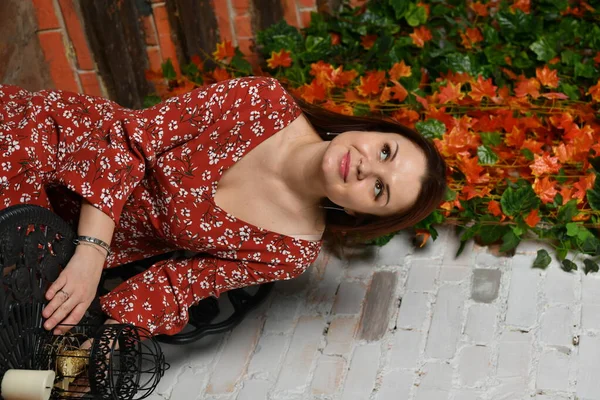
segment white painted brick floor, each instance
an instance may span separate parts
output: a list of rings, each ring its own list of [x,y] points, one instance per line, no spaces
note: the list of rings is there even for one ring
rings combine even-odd
[[[294,282],[277,283],[274,295],[231,333],[204,339],[185,347],[163,346],[170,368],[151,400],[507,400],[600,400],[600,275],[585,275],[580,271],[565,274],[554,261],[546,271],[530,268],[539,244],[527,243],[519,247],[514,258],[496,257],[483,248],[471,243],[457,260],[453,257],[459,242],[449,229],[440,229],[440,238],[423,249],[414,249],[407,233],[399,234],[386,246],[361,255],[351,250],[341,260],[325,252],[305,275]],[[398,277],[385,334],[380,340],[369,342],[359,339],[364,307],[372,276],[377,271],[392,271]]]

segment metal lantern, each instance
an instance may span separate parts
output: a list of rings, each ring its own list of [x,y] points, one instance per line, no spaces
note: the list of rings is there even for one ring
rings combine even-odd
[[[126,324],[108,324],[99,326],[91,326],[77,325],[70,331],[62,335],[54,335],[45,331],[38,331],[39,343],[34,357],[37,361],[38,367],[43,370],[54,370],[56,374],[51,399],[70,399],[81,398],[85,399],[138,400],[146,398],[153,392],[168,366],[165,362],[163,354],[158,344],[145,329]]]

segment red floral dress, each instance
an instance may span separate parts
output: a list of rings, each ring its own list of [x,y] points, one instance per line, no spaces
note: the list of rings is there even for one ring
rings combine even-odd
[[[200,88],[144,110],[126,109],[109,100],[59,91],[28,92],[13,86],[0,85],[0,209],[19,203],[37,204],[51,209],[75,225],[82,197],[113,219],[116,225],[111,247],[113,252],[105,263],[108,268],[177,249],[186,249],[198,254],[188,259],[162,261],[124,283],[100,299],[103,310],[113,319],[147,328],[154,334],[176,334],[188,322],[188,307],[209,296],[217,296],[227,290],[270,281],[291,279],[303,273],[320,252],[321,242],[303,240],[265,230],[236,218],[217,206],[213,200],[221,174],[255,147],[293,121],[302,111],[275,79],[252,77],[231,80]]]

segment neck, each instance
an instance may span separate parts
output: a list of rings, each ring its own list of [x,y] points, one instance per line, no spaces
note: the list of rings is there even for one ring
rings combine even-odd
[[[322,159],[329,142],[324,141],[314,133],[313,134],[301,136],[291,142],[289,147],[287,148],[281,161],[280,178],[294,195],[306,205],[314,206],[318,206],[325,196],[325,192],[322,172]]]

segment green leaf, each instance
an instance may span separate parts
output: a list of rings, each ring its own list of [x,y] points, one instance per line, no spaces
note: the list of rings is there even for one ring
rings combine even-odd
[[[567,235],[571,237],[577,236],[579,232],[580,228],[580,227],[577,223],[571,222],[566,224],[567,231]]]
[[[143,103],[143,107],[146,108],[151,107],[161,102],[162,100],[160,96],[156,95],[149,95],[145,97]]]
[[[283,74],[288,80],[296,85],[300,86],[306,83],[306,77],[304,71],[298,64],[294,64],[289,68],[284,69]]]
[[[294,54],[298,54],[302,52],[302,48],[303,40],[302,36],[295,27],[287,24],[284,19],[264,30],[258,31],[256,37],[257,43],[262,50],[261,51],[265,58],[269,58],[273,50],[277,52],[284,49]]]
[[[388,0],[389,4],[392,8],[394,10],[396,19],[399,20],[406,14],[409,9],[409,6],[416,6],[412,3],[410,3],[405,0]]]
[[[502,134],[499,132],[482,132],[479,134],[480,136],[483,144],[487,146],[497,146],[501,144],[502,142]]]
[[[230,66],[236,70],[237,75],[241,75],[246,76],[252,74],[252,67],[250,63],[246,60],[240,50],[236,48],[236,53],[230,62]]]
[[[600,173],[596,173],[596,178],[595,183],[593,188],[587,190],[586,195],[587,200],[590,206],[594,210],[600,210]]]
[[[557,216],[557,221],[560,223],[567,224],[572,221],[572,220],[579,212],[577,208],[577,200],[570,200],[564,205],[559,208]]]
[[[521,238],[514,233],[513,230],[509,230],[502,238],[503,243],[500,248],[501,253],[502,252],[507,252],[517,247],[521,240]]]
[[[521,149],[520,151],[523,156],[529,161],[533,161],[534,159],[534,154],[530,151],[532,150],[526,149]]]
[[[414,3],[410,3],[409,9],[405,14],[405,18],[408,24],[413,27],[423,24],[427,21],[427,15],[425,7],[415,5]]]
[[[542,250],[538,250],[536,259],[534,260],[533,267],[534,268],[546,269],[551,262],[551,258],[549,254],[546,249],[540,249]]]
[[[492,149],[487,146],[483,145],[478,147],[477,152],[478,160],[478,164],[483,165],[493,165],[498,162],[499,158]]]
[[[482,225],[479,231],[479,236],[484,244],[488,245],[496,242],[502,238],[509,230],[510,232],[510,227],[503,225]]]
[[[564,259],[561,264],[561,269],[567,272],[570,272],[578,269],[576,264],[570,260],[566,259]]]
[[[592,235],[593,236],[588,236],[584,241],[581,247],[581,250],[586,254],[597,256],[600,256],[600,239],[599,239]]]
[[[446,126],[440,121],[434,118],[430,118],[425,121],[420,121],[415,124],[415,126],[418,132],[428,139],[432,139],[434,138],[441,139],[446,131]]]
[[[447,67],[455,72],[465,72],[475,76],[475,67],[472,58],[469,54],[455,53],[451,53],[446,55],[446,63]]]
[[[384,235],[367,242],[367,244],[370,244],[378,246],[383,246],[389,242],[395,235],[395,233],[391,233],[391,234]]]
[[[454,190],[447,188],[444,195],[444,201],[453,201],[455,200],[457,196],[457,192],[454,191]]]
[[[564,64],[574,67],[576,63],[578,63],[581,61],[582,57],[581,55],[571,50],[566,50],[561,53],[561,62]]]
[[[504,214],[508,216],[513,216],[524,215],[539,206],[539,199],[533,190],[530,185],[524,185],[515,190],[509,187],[503,193],[500,201]]]
[[[176,73],[174,67],[170,58],[166,60],[168,61],[163,62],[161,66],[162,68],[162,73],[164,78],[168,80],[172,80],[176,79]]]
[[[557,56],[556,49],[556,43],[554,43],[547,37],[542,37],[528,47],[537,55],[538,62],[539,61],[547,62],[553,58]]]
[[[579,77],[592,78],[596,75],[596,70],[593,63],[591,62],[581,63],[583,62],[576,62],[574,68],[575,78]]]
[[[564,247],[559,247],[561,248],[556,249],[557,258],[561,261],[565,259],[568,253],[568,249]]]
[[[485,25],[482,31],[483,31],[484,40],[485,40],[487,44],[491,45],[495,45],[500,43],[500,38],[497,30],[491,26],[489,25]],[[502,53],[500,52],[495,52],[498,53]]]
[[[561,92],[565,94],[572,100],[579,100],[580,98],[580,92],[578,87],[567,83],[561,82],[558,89],[560,93]]]
[[[586,275],[590,272],[597,272],[599,271],[599,267],[597,263],[594,261],[590,259],[585,259],[584,262],[584,271]]]

